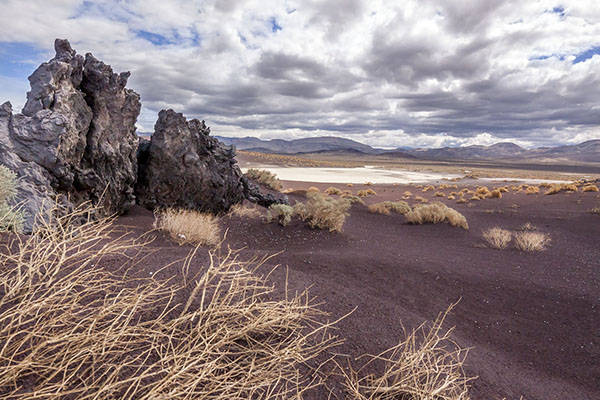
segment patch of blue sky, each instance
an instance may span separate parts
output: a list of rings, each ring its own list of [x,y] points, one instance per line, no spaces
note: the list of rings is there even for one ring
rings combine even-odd
[[[270,25],[271,27],[271,31],[274,33],[278,32],[276,31],[280,31],[283,29],[278,23],[275,17],[271,17],[269,20]]]
[[[545,13],[549,13],[556,14],[561,20],[566,18],[567,17],[567,13],[566,9],[562,6],[558,5],[560,6],[553,7],[552,9],[548,9],[543,12]]]
[[[182,36],[181,34],[174,30],[170,36],[143,30],[135,30],[134,32],[136,36],[149,42],[156,46],[183,45],[187,45],[200,46],[202,42],[202,37],[196,30],[191,31],[189,35]]]
[[[586,50],[575,55],[575,60],[574,58],[573,64],[575,64],[583,62],[591,58],[595,55],[600,55],[600,46],[595,46]]]
[[[143,30],[139,30],[134,33],[139,37],[157,46],[161,46],[175,44],[175,41],[163,35]]]
[[[26,79],[37,67],[41,63],[52,57],[52,55],[46,51],[41,50],[27,43],[13,42],[0,42],[0,76],[9,78]]]
[[[552,54],[548,55],[544,55],[532,57],[529,58],[529,61],[542,60],[546,60],[551,58],[555,58],[561,61],[564,61],[566,57],[565,55],[557,54]]]

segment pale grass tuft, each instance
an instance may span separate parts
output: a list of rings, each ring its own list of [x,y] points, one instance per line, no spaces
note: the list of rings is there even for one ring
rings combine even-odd
[[[247,206],[240,203],[233,205],[228,214],[230,217],[251,218],[257,218],[261,216],[261,212],[256,206],[252,207]]]
[[[468,203],[468,200],[461,196],[456,202],[456,203],[461,204]]]
[[[520,250],[530,252],[537,251],[541,251],[545,250],[547,246],[550,242],[550,238],[547,234],[539,232],[519,232],[515,234],[515,246]]]
[[[366,197],[369,195],[374,195],[378,194],[373,190],[371,189],[367,189],[365,190],[359,190],[357,193],[358,196],[361,197]]]
[[[490,198],[502,198],[502,193],[499,189],[495,189],[491,191],[489,195]]]
[[[595,207],[590,210],[590,213],[598,215],[600,215],[600,207]]]
[[[344,193],[341,197],[349,200],[351,204],[355,204],[358,203],[364,205],[366,205],[365,204],[364,200],[360,197],[352,194],[350,193]]]
[[[4,166],[0,165],[0,232],[14,231],[15,232],[22,232],[24,228],[25,218],[24,212],[20,210],[20,207],[9,206],[8,202],[14,199],[17,194],[17,175],[11,170]]]
[[[307,192],[320,192],[319,188],[315,187],[316,186],[312,186],[307,189]]]
[[[374,185],[373,184],[372,182],[368,181],[365,183],[365,185],[370,186]]]
[[[489,197],[491,194],[490,190],[486,187],[484,186],[480,186],[479,188],[478,186],[475,192],[480,198],[481,199]]]
[[[367,360],[362,367],[356,370],[350,365],[347,369],[338,364],[340,372],[343,377],[347,395],[345,399],[360,400],[390,400],[394,399],[421,400],[469,400],[468,384],[473,378],[468,378],[462,367],[468,352],[460,348],[451,338],[453,328],[446,330],[442,327],[449,310],[439,316],[430,327],[423,324],[395,346],[377,355],[367,355],[357,358]],[[381,371],[376,374],[368,370]]]
[[[341,232],[344,223],[351,205],[351,201],[345,198],[335,199],[324,195],[320,193],[312,193],[307,193],[307,199],[306,203],[297,203],[294,207],[294,213],[300,217],[303,221],[307,221],[312,228],[326,229],[332,232]]]
[[[160,270],[147,278],[130,276],[129,271],[138,270],[146,257],[152,255],[146,241],[136,240],[112,227],[109,220],[91,221],[91,210],[78,210],[69,215],[46,221],[29,237],[12,237],[12,242],[0,251],[0,344],[0,394],[13,400],[44,399],[157,399],[188,400],[197,399],[302,398],[304,390],[321,384],[318,371],[314,374],[306,372],[305,364],[340,342],[328,332],[330,324],[318,323],[327,316],[315,307],[306,292],[280,298],[266,278],[255,272],[262,262],[241,262],[233,251],[223,255],[209,252],[209,263],[196,274],[190,274],[190,266],[198,263],[194,250],[180,263],[183,279],[160,278]],[[107,263],[119,270],[115,273],[102,268]]]
[[[527,186],[525,189],[525,193],[528,195],[536,194],[540,193],[540,188],[537,186]]]
[[[155,212],[155,228],[168,234],[171,239],[180,245],[186,244],[216,246],[220,240],[220,229],[217,217],[208,213],[204,213],[194,210],[190,210],[169,208],[164,210],[159,210]]]
[[[411,191],[406,191],[403,193],[403,197],[407,198],[412,196],[413,195]]]
[[[349,183],[345,185],[348,187],[353,187],[354,185],[355,184]]]
[[[600,190],[596,185],[587,185],[582,188],[582,192],[599,192]]]
[[[412,211],[408,212],[405,216],[408,222],[414,224],[438,223],[445,222],[449,223],[452,226],[457,226],[467,230],[469,229],[467,221],[465,217],[457,211],[448,207],[444,204],[439,202],[432,202],[434,203],[423,205],[418,205],[414,207]]]
[[[332,195],[339,195],[343,194],[342,190],[336,187],[328,187],[324,192],[325,194]]]
[[[510,231],[497,227],[493,227],[483,232],[483,237],[488,243],[492,247],[498,249],[505,249],[509,244],[512,238],[512,234]]]
[[[577,186],[574,184],[552,184],[548,190],[543,194],[547,195],[551,195],[556,194],[562,192],[577,192],[578,190]]]
[[[434,196],[437,197],[446,197],[445,193],[438,191],[434,193]]]
[[[385,201],[383,202],[373,204],[368,207],[369,212],[373,213],[377,213],[386,215],[390,215],[392,212],[404,215],[412,210],[411,209],[407,202],[401,201],[395,201],[397,202],[389,201]]]
[[[254,180],[268,188],[277,191],[281,190],[283,186],[281,182],[274,173],[269,171],[252,168],[247,170],[245,176],[250,179]]]
[[[435,191],[435,186],[431,185],[427,185],[429,186],[425,186],[422,190],[422,192]]]
[[[453,195],[450,195],[446,198],[449,200],[454,200],[457,198]]]
[[[267,210],[266,218],[267,222],[277,222],[283,226],[287,226],[291,221],[294,211],[294,207],[284,204],[272,204]]]
[[[429,201],[429,200],[421,196],[415,196],[413,200],[416,202],[424,203],[428,203]]]
[[[527,222],[518,229],[519,231],[528,232],[537,231],[537,227],[532,224],[531,222]]]

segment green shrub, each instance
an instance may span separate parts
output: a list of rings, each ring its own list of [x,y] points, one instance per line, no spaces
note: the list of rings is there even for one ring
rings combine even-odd
[[[270,189],[275,190],[281,190],[283,186],[281,182],[277,177],[276,174],[270,172],[270,171],[251,168],[252,169],[248,169],[245,175],[248,179],[252,179]]]
[[[267,217],[267,222],[277,222],[283,226],[287,226],[291,221],[292,217],[294,214],[294,208],[288,205],[282,204],[272,204],[267,210],[266,219]]]
[[[300,217],[303,221],[307,221],[312,228],[327,229],[331,232],[340,232],[348,214],[347,212],[351,206],[351,201],[345,198],[334,199],[317,192],[309,192],[307,195],[307,203],[297,203],[294,208],[294,213]]]

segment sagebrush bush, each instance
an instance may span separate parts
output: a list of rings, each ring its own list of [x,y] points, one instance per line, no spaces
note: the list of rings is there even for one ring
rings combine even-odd
[[[367,189],[365,190],[359,190],[357,193],[358,196],[361,197],[366,197],[369,195],[374,195],[378,194],[373,190],[371,189]]]
[[[320,193],[310,192],[307,195],[307,199],[306,203],[297,203],[294,207],[294,213],[300,217],[303,221],[307,221],[312,228],[326,229],[332,232],[341,232],[343,225],[348,214],[347,212],[351,206],[351,201],[346,198],[335,199],[324,195]]]
[[[255,207],[251,207],[238,203],[231,207],[228,214],[231,218],[232,216],[246,218],[258,218],[261,214],[260,210],[254,206]]]
[[[595,185],[587,185],[582,188],[582,192],[599,192],[600,189]]]
[[[281,190],[283,186],[281,182],[274,173],[269,171],[252,168],[247,170],[245,176],[250,179],[254,180],[268,188],[274,190]]]
[[[543,194],[547,195],[551,195],[556,194],[562,192],[577,192],[578,190],[577,186],[574,184],[552,184],[548,190]]]
[[[481,186],[477,188],[475,192],[480,198],[481,199],[485,198],[490,196],[491,194],[490,190],[486,187],[485,186]]]
[[[283,226],[287,226],[291,221],[294,214],[294,207],[284,204],[272,204],[267,210],[266,219],[267,217],[267,222],[277,222]]]
[[[512,239],[512,234],[510,231],[497,227],[493,227],[483,232],[483,237],[488,243],[492,247],[498,249],[505,249],[509,244]]]
[[[307,192],[320,192],[319,188],[315,187],[316,186],[312,186],[307,189]]]
[[[386,201],[382,202],[373,204],[368,207],[369,212],[373,213],[377,213],[386,215],[390,215],[392,212],[404,215],[411,210],[410,206],[406,202],[402,201]]]
[[[467,230],[469,229],[467,221],[465,217],[457,211],[448,207],[444,204],[439,202],[434,202],[430,204],[424,204],[415,206],[412,211],[408,212],[405,216],[408,222],[414,224],[437,223],[446,222],[453,226],[457,226]]]
[[[525,189],[525,193],[528,195],[536,194],[540,193],[540,188],[537,186],[527,186]]]
[[[365,204],[364,200],[360,197],[352,194],[350,193],[344,193],[341,197],[345,199],[347,199],[353,204],[359,203],[360,204],[365,205]]]
[[[19,233],[23,231],[25,220],[24,212],[17,207],[9,206],[8,202],[14,199],[17,194],[17,178],[16,174],[5,166],[0,165],[0,232],[10,231],[19,232]]]
[[[324,192],[325,194],[332,195],[340,195],[343,193],[342,190],[336,187],[328,187]]]
[[[220,240],[220,229],[217,217],[208,213],[204,213],[194,210],[168,208],[163,210],[157,210],[155,213],[155,227],[160,230],[168,234],[172,240],[181,245],[186,244],[214,246],[218,244]]]
[[[539,232],[523,231],[515,234],[515,246],[520,250],[530,252],[537,251],[541,251],[545,250],[547,246],[551,241],[549,235]]]
[[[491,191],[489,195],[490,198],[502,198],[502,193],[499,189],[495,189]]]
[[[422,190],[422,192],[435,191],[435,186],[431,185],[427,185],[429,186],[425,186]]]

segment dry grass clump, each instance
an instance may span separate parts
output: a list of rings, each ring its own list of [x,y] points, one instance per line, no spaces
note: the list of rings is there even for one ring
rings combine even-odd
[[[412,196],[413,195],[412,192],[407,190],[408,191],[406,191],[403,193],[403,197],[408,198]]]
[[[600,215],[600,207],[595,207],[590,210],[590,213]]]
[[[582,187],[582,192],[599,192],[600,190],[596,185],[589,185]]]
[[[489,189],[488,188],[484,186],[480,186],[479,188],[478,186],[475,192],[480,198],[481,199],[485,198],[490,197],[491,193]]]
[[[446,197],[445,193],[437,191],[437,192],[434,193],[434,196],[437,197]]]
[[[457,198],[453,195],[450,195],[446,198],[449,200],[454,200]]]
[[[348,187],[353,187],[354,185],[355,184],[349,183],[345,185]]]
[[[269,171],[252,168],[247,170],[245,176],[250,179],[254,180],[268,188],[274,190],[281,190],[283,186],[281,182],[274,173]]]
[[[532,222],[527,222],[518,229],[520,231],[527,232],[536,231],[537,229],[538,228],[531,223]]]
[[[307,192],[320,192],[319,188],[315,187],[316,186],[312,186],[307,189]]]
[[[415,196],[413,200],[416,202],[424,203],[428,203],[429,201],[429,200],[421,196]]]
[[[509,244],[512,238],[512,234],[510,231],[497,227],[493,227],[483,232],[483,237],[493,248],[500,249],[505,249]]]
[[[346,198],[335,199],[324,195],[320,193],[307,193],[307,199],[306,203],[297,203],[294,207],[294,213],[300,217],[303,221],[307,221],[312,228],[327,229],[331,232],[341,232],[345,220],[348,215],[348,211],[351,206],[351,201]]]
[[[505,187],[496,188],[502,193],[506,193],[510,191],[509,190],[507,186],[503,186]]]
[[[344,192],[338,188],[334,187],[328,187],[324,192],[325,194],[332,195],[340,195]]]
[[[473,379],[467,377],[463,369],[463,365],[468,351],[460,349],[451,338],[452,329],[444,330],[442,326],[448,311],[438,317],[430,328],[423,324],[395,346],[377,355],[366,355],[358,358],[367,360],[360,369],[355,370],[350,366],[349,371],[339,366],[344,382],[348,399],[359,400],[390,400],[394,399],[445,400],[469,400],[468,383]],[[367,372],[372,369],[381,370],[378,374]]]
[[[489,195],[490,198],[502,198],[502,193],[499,189],[495,189],[491,191]]]
[[[9,206],[8,202],[14,199],[17,194],[17,177],[15,173],[6,167],[0,165],[0,232],[12,231],[17,232],[23,232],[25,220],[25,214],[17,207]]]
[[[219,255],[211,251],[209,264],[194,277],[188,273],[195,251],[182,264],[183,279],[135,278],[127,274],[145,257],[144,243],[130,239],[115,230],[107,220],[73,224],[87,214],[81,211],[49,221],[28,238],[14,237],[12,243],[0,252],[0,384],[0,397],[13,400],[44,399],[198,399],[301,398],[305,389],[320,383],[304,369],[304,364],[337,343],[326,331],[330,325],[317,323],[326,316],[310,302],[306,293],[275,301],[273,287],[262,277],[253,272],[258,266],[256,262],[241,262],[234,253]],[[102,267],[107,262],[120,268],[119,273],[109,273]]]
[[[468,203],[468,200],[466,199],[462,196],[456,201],[456,203],[461,204]]]
[[[241,204],[243,203],[239,203],[232,206],[227,214],[231,217],[250,218],[258,218],[261,214],[260,210],[255,207],[251,207]]]
[[[520,250],[530,252],[537,251],[541,251],[545,250],[547,246],[550,242],[550,238],[547,234],[539,232],[519,232],[515,234],[515,246]]]
[[[267,210],[266,218],[269,223],[273,222],[277,222],[283,226],[287,226],[291,221],[292,217],[294,214],[294,207],[284,204],[272,204]]]
[[[574,184],[552,184],[548,190],[543,194],[547,195],[551,195],[559,193],[564,191],[565,192],[577,192],[578,190],[577,186]]]
[[[373,204],[368,207],[369,212],[373,213],[377,213],[386,215],[390,215],[392,212],[404,215],[412,210],[411,209],[407,202],[401,201],[395,201],[397,202],[389,201],[385,201],[383,202]]]
[[[374,195],[378,194],[373,190],[371,189],[367,189],[365,190],[359,190],[357,193],[358,196],[361,197],[366,197],[369,195]]]
[[[180,245],[186,244],[216,246],[220,240],[220,229],[217,216],[207,213],[202,213],[195,210],[190,210],[169,208],[164,210],[159,210],[155,212],[155,220],[154,224],[155,228],[168,234],[171,239]]]
[[[360,197],[352,194],[350,193],[344,193],[341,197],[350,201],[351,204],[355,204],[358,203],[364,205],[366,205],[365,204],[364,200]]]
[[[479,195],[475,194],[469,199],[472,201],[477,201],[481,200],[481,197]]]
[[[448,207],[444,204],[439,202],[432,202],[434,203],[423,205],[418,205],[414,207],[412,211],[408,212],[405,216],[408,222],[414,224],[437,223],[446,222],[453,226],[458,226],[468,231],[468,224],[466,218],[456,210]]]
[[[373,184],[372,182],[368,181],[365,183],[365,185],[370,186],[374,185]]]
[[[540,193],[540,188],[537,186],[526,186],[525,191],[526,195],[529,195],[536,194]]]
[[[425,186],[422,190],[422,192],[435,191],[435,186],[431,185],[427,185],[429,186]]]

